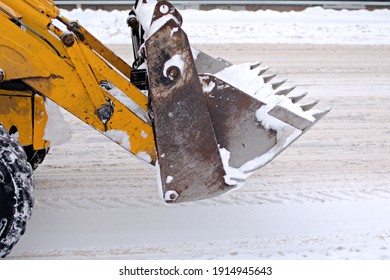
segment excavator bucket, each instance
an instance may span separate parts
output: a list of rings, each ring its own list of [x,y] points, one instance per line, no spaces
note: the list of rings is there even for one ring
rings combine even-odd
[[[140,46],[136,58],[139,68],[146,68],[148,83],[149,109],[154,130],[158,159],[160,185],[163,197],[166,202],[180,202],[197,200],[215,196],[243,185],[250,174],[270,161],[326,114],[329,110],[319,111],[310,109],[316,104],[298,104],[298,100],[304,96],[290,96],[291,88],[281,88],[284,82],[269,83],[275,75],[265,75],[267,68],[257,64],[234,65],[222,59],[217,59],[191,47],[185,32],[181,29],[182,17],[174,6],[166,1],[144,0],[137,3],[131,14],[137,18],[137,24],[133,24],[133,39],[139,40],[132,45]]]

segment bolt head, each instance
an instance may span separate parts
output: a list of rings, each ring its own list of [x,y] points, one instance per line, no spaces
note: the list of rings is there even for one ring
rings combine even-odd
[[[129,26],[133,29],[137,29],[138,27],[138,22],[135,16],[134,15],[130,15],[127,20],[127,22],[128,26]]]
[[[74,35],[71,33],[65,33],[62,37],[61,39],[64,44],[66,47],[70,47],[74,44],[75,40]]]
[[[178,199],[179,195],[176,191],[172,190],[168,190],[165,194],[164,196],[164,200],[167,202],[173,202]]]
[[[97,110],[97,114],[100,119],[103,123],[106,123],[112,116],[114,112],[114,107],[110,104],[111,105],[105,104],[104,104]]]
[[[173,81],[178,79],[180,76],[180,70],[179,68],[175,66],[172,66],[167,69],[167,72],[169,79]]]
[[[163,4],[163,5],[160,6],[160,12],[164,15],[168,14],[170,9],[169,9],[168,5]]]

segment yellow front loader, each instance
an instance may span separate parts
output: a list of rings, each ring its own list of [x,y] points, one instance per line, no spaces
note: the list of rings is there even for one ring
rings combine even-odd
[[[265,74],[267,69],[259,64],[233,65],[223,60],[213,58],[191,47],[185,32],[181,29],[182,17],[176,8],[165,0],[137,1],[126,20],[132,31],[134,59],[132,67],[117,56],[78,23],[65,18],[52,0],[0,0],[0,256],[6,256],[24,232],[26,223],[30,216],[34,200],[32,171],[43,161],[50,147],[66,140],[68,134],[58,106],[66,110],[126,149],[135,156],[157,167],[162,197],[168,204],[209,198],[241,186],[250,174],[270,161],[328,112],[311,109],[316,103],[301,104],[297,102],[305,95],[289,95],[293,88],[283,88],[283,81],[270,82],[275,76]]]

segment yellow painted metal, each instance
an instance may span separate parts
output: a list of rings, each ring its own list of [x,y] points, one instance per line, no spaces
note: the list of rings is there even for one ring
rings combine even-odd
[[[142,93],[130,82],[128,78],[125,78],[116,71],[112,69],[109,65],[90,51],[88,47],[84,45],[79,45],[82,51],[85,59],[90,66],[95,76],[100,78],[99,81],[104,80],[108,80],[118,88],[144,110],[147,111],[148,98]]]
[[[55,18],[59,13],[59,9],[55,6],[55,4],[53,0],[25,0],[23,1],[27,3],[30,5],[34,8],[43,13],[51,17],[51,18]]]
[[[147,107],[147,98],[133,85],[126,76],[130,74],[131,67],[118,57],[84,29],[80,28],[85,34],[84,38],[75,38],[75,43],[67,48],[60,39],[62,31],[53,26],[51,20],[58,15],[58,11],[50,5],[54,1],[42,0],[26,0],[22,1],[8,0],[1,0],[23,16],[23,22],[28,28],[27,32],[10,20],[8,16],[0,11],[0,66],[6,73],[7,80],[21,79],[27,84],[68,111],[121,145],[135,155],[152,163],[156,160],[156,155],[153,131],[151,125],[143,121],[128,108],[113,96],[99,86],[99,81],[108,80],[146,111]],[[39,124],[39,109],[33,116],[38,118],[33,124],[38,127],[34,139],[36,147],[47,147],[48,143],[43,141],[43,129]],[[102,106],[109,106],[114,104],[112,117],[107,121],[100,119],[97,112]]]
[[[83,35],[83,44],[79,44],[79,46],[83,51],[83,55],[93,69],[95,75],[99,75],[97,72],[101,73],[112,83],[142,108],[146,111],[148,101],[146,96],[139,91],[134,85],[130,83],[128,79],[124,79],[117,71],[122,73],[125,77],[129,77],[132,69],[125,61],[119,57],[111,50],[104,45],[87,30],[78,24],[79,30]],[[69,24],[71,24],[70,20],[63,16],[60,16],[63,21]],[[114,65],[117,72],[111,68],[110,65]],[[90,48],[95,51],[91,53]],[[95,54],[97,53],[102,59],[101,59]]]
[[[16,18],[20,18],[21,16],[21,15],[16,13],[13,9],[1,2],[0,3],[0,9],[3,9],[4,10],[12,16]]]
[[[52,24],[52,20],[58,16],[60,11],[54,4],[54,2],[50,0],[11,0],[2,0],[1,2],[15,11],[15,13],[22,15],[21,21],[26,25],[25,32],[30,33],[34,33],[34,38],[42,40],[43,37],[46,40],[41,42],[42,52],[52,51],[60,54],[66,60],[66,52],[63,52],[63,45],[60,39],[49,31]]]
[[[101,56],[112,65],[115,65],[115,68],[119,71],[124,75],[126,76],[130,76],[131,71],[131,67],[111,50],[104,45],[95,37],[87,30],[81,26],[79,26],[80,33],[81,32],[84,36],[84,42],[97,53]],[[67,18],[66,21],[70,21]],[[64,17],[63,18],[65,21]]]
[[[47,68],[38,58],[41,55],[43,55],[48,52],[43,51],[42,48],[25,48],[20,45],[27,44],[35,40],[28,37],[26,33],[16,41],[12,39],[14,35],[12,30],[7,30],[15,25],[8,21],[0,21],[0,68],[3,69],[6,75],[6,80],[14,80],[32,76],[37,77],[48,77],[51,75]]]
[[[7,90],[0,89],[0,122],[9,130],[14,126],[17,130],[19,135],[18,139],[23,146],[33,145],[34,149],[38,150],[50,147],[50,142],[44,139],[45,129],[48,117],[46,112],[44,98],[36,94],[34,94],[29,91]]]
[[[35,31],[38,28],[38,30],[45,30],[51,22],[51,18],[56,18],[60,12],[58,8],[54,4],[53,0],[2,0],[3,3],[8,6],[18,13],[22,15],[24,22],[28,23],[28,25],[34,28]]]
[[[70,47],[67,48],[67,52],[70,57],[72,62],[79,77],[78,83],[82,83],[87,93],[90,93],[91,98],[90,99],[97,111],[102,105],[108,104],[104,96],[104,90],[101,88],[92,71],[89,64],[86,61],[81,50],[81,44],[79,41],[75,40],[74,44]],[[67,77],[66,75],[62,77]]]
[[[33,144],[33,123],[32,119],[33,115],[32,110],[32,102],[31,93],[27,94],[24,92],[16,91],[0,90],[0,112],[1,114],[0,121],[8,131],[14,126],[18,131],[19,136],[18,140],[25,146]]]
[[[51,147],[50,146],[50,141],[44,139],[46,124],[48,120],[48,116],[45,107],[45,101],[43,97],[39,95],[35,94],[33,97],[34,106],[33,108],[34,112],[33,119],[33,146],[34,150],[39,150],[47,148]]]

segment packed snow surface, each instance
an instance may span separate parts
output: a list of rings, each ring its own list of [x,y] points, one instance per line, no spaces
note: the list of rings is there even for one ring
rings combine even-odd
[[[182,26],[188,35],[191,43],[269,43],[352,44],[390,44],[390,10],[376,10],[372,11],[362,10],[336,10],[313,7],[300,11],[281,12],[269,10],[253,11],[240,11],[218,10],[205,11],[197,10],[180,10],[184,21]],[[62,14],[70,19],[75,19],[106,44],[130,44],[130,28],[127,27],[126,20],[128,16],[128,11],[112,11],[75,9],[71,11],[61,10]],[[150,19],[150,13],[145,12],[148,16],[143,18],[142,24],[147,26]]]
[[[301,12],[247,12],[182,10],[185,30],[194,44],[207,43],[199,48],[207,53],[216,54],[236,64],[260,59],[300,86],[297,93],[308,91],[313,98],[320,98],[324,107],[333,107],[332,112],[271,163],[250,177],[245,187],[213,199],[183,204],[167,205],[162,201],[161,178],[158,173],[159,191],[156,191],[156,170],[133,158],[125,151],[69,114],[65,114],[65,119],[72,129],[72,138],[63,145],[53,147],[42,165],[35,171],[36,187],[36,205],[26,232],[9,257],[19,259],[78,259],[82,258],[127,259],[390,259],[390,104],[389,100],[390,84],[390,14],[389,10],[365,11],[339,11],[311,8]],[[74,10],[70,12],[62,11],[66,17],[78,20],[106,44],[127,44],[127,46],[113,45],[114,52],[124,55],[129,52],[130,34],[125,22],[128,12],[111,11]],[[122,142],[128,138],[119,131],[112,131],[110,136]],[[171,199],[176,193],[167,193],[165,199]]]

